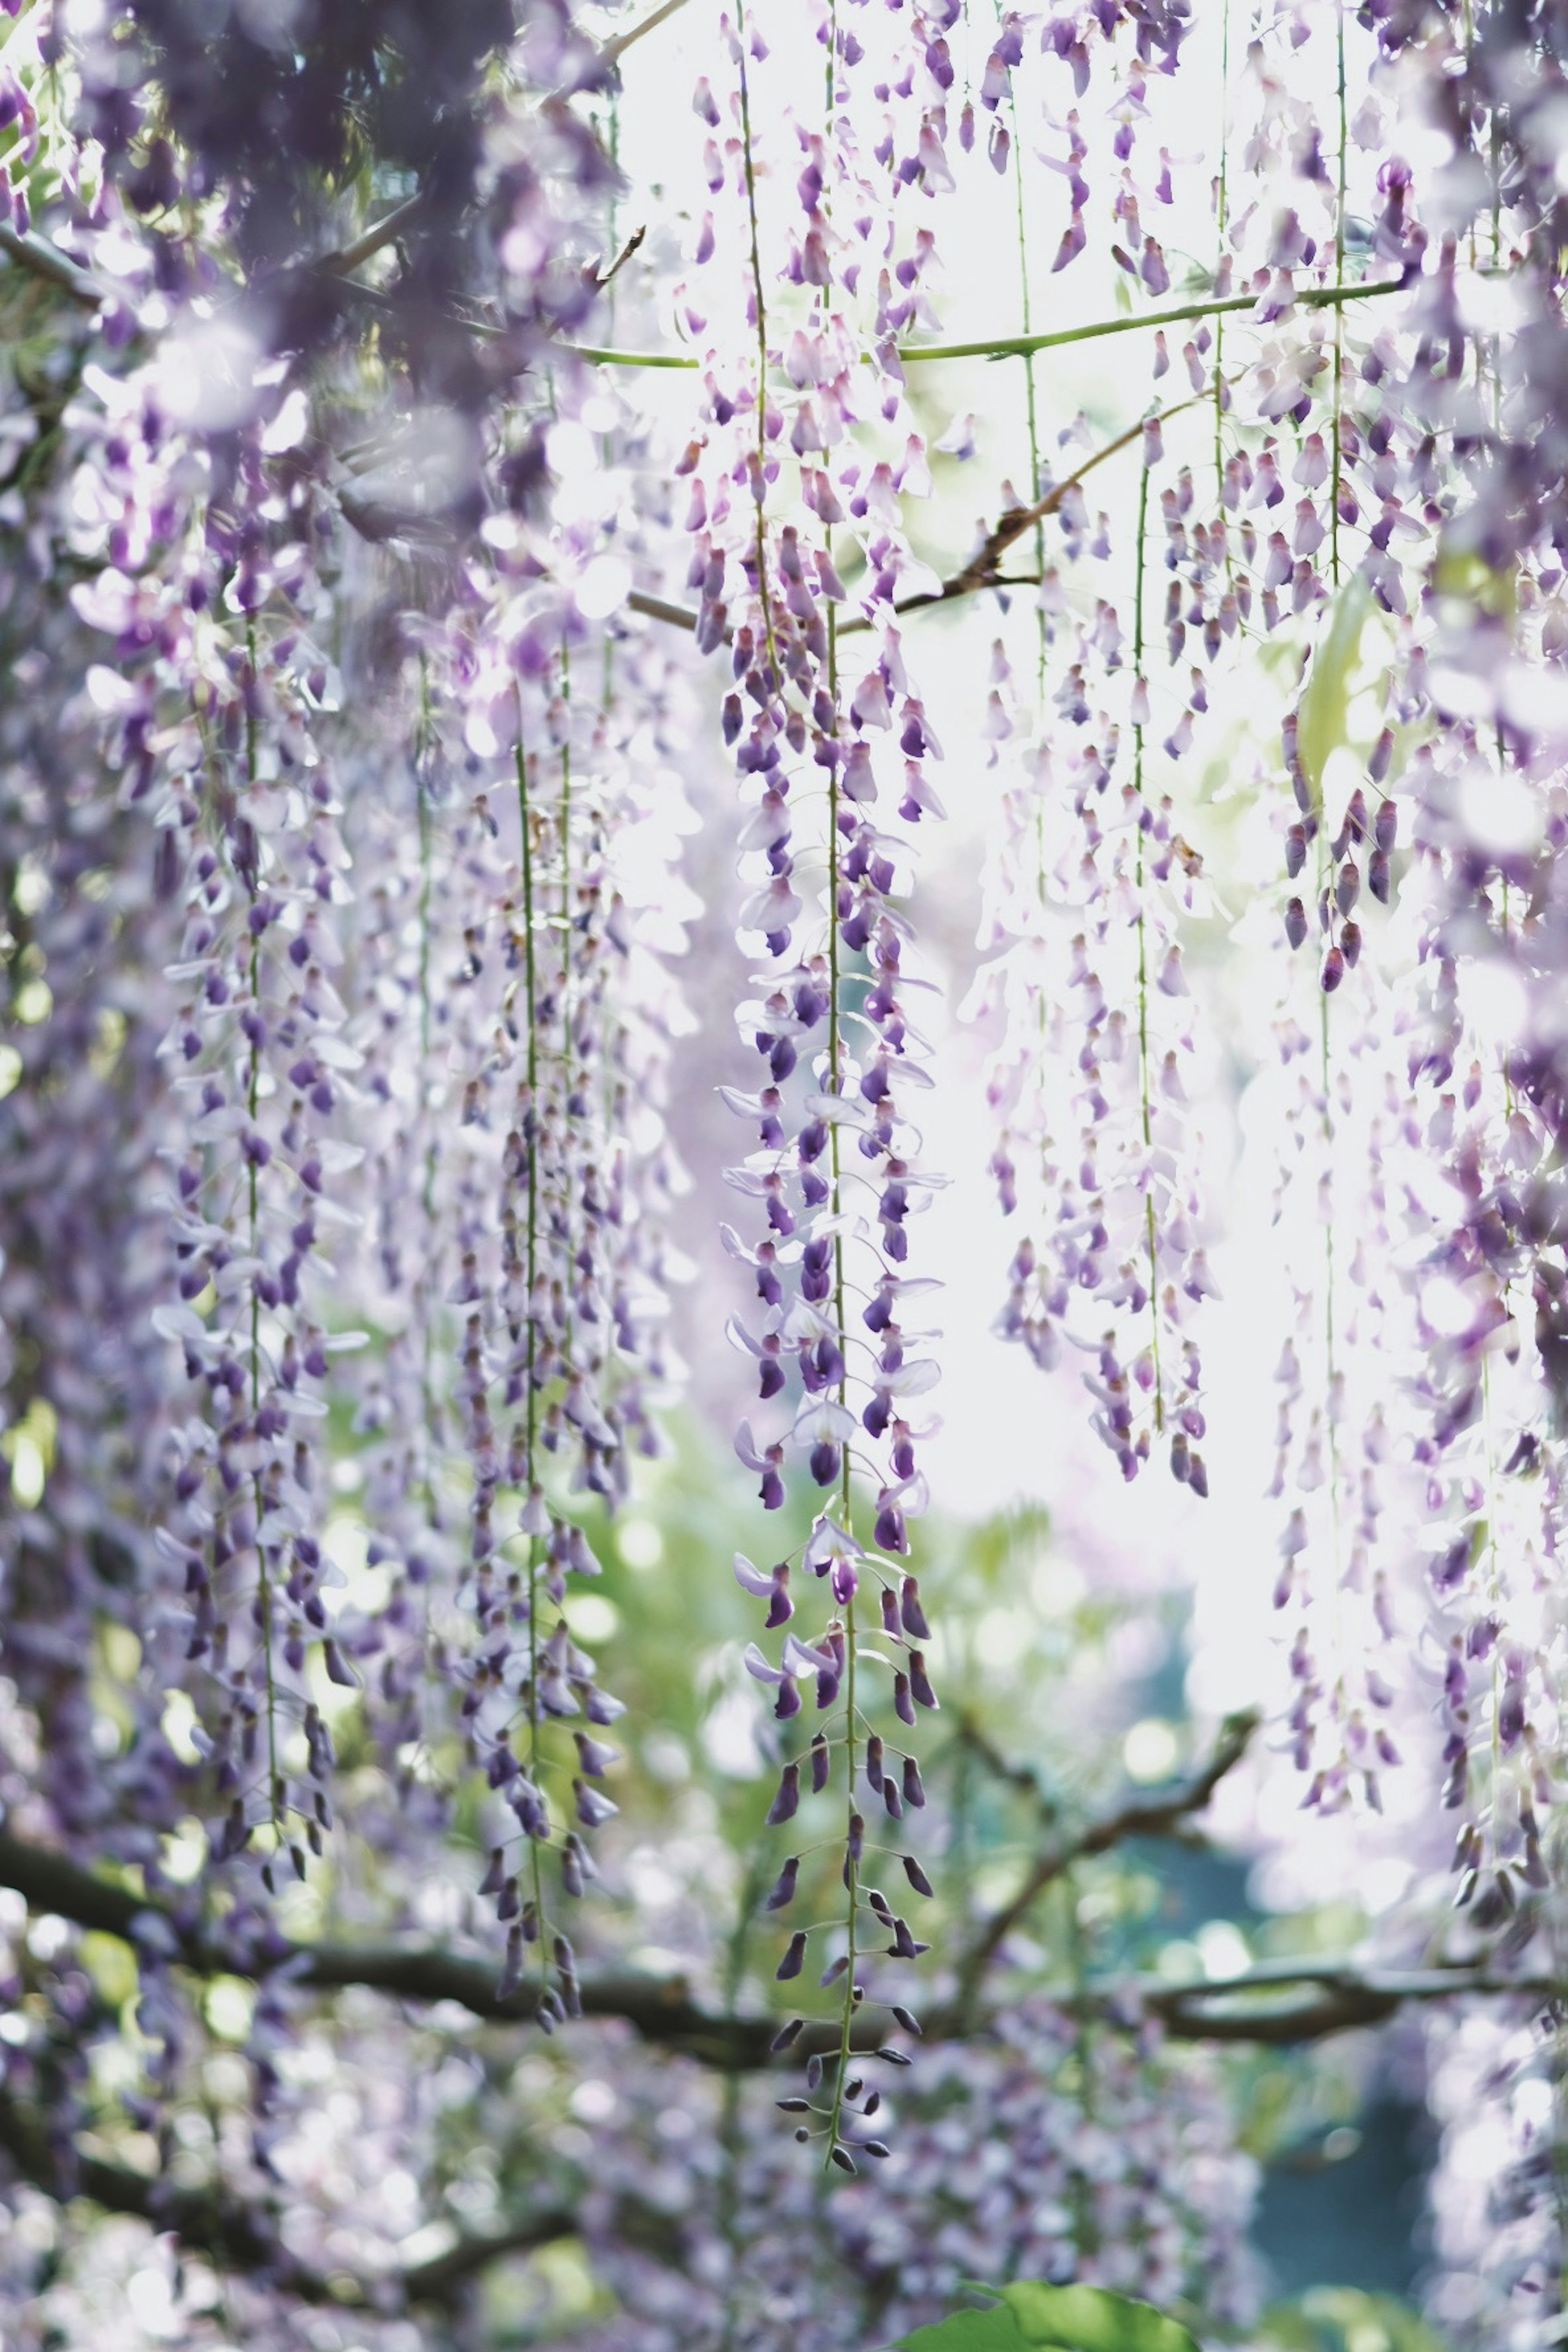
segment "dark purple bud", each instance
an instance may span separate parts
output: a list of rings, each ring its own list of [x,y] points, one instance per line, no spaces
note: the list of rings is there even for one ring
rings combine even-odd
[[[782,2054],[796,2041],[804,2029],[805,2021],[797,2018],[788,2021],[775,2034],[770,2044],[770,2052],[774,2054]]]
[[[1299,950],[1307,937],[1308,925],[1303,903],[1300,898],[1293,898],[1289,902],[1285,910],[1284,926],[1289,945],[1293,950]]]
[[[910,1688],[915,1700],[921,1706],[935,1711],[939,1704],[927,1675],[923,1654],[918,1650],[910,1652],[909,1665]]]
[[[933,1886],[914,1855],[906,1853],[902,1858],[906,1876],[914,1891],[924,1896],[931,1896],[934,1893]]]
[[[774,1911],[786,1907],[794,1899],[796,1890],[799,1864],[799,1857],[790,1857],[785,1863],[773,1887],[766,1899],[765,1909]]]
[[[776,1970],[776,1980],[784,1981],[798,1976],[803,1967],[807,1943],[805,1931],[797,1931],[793,1935],[787,1949]]]
[[[923,1808],[926,1799],[917,1763],[913,1757],[906,1757],[903,1763],[902,1777],[903,1796],[907,1805],[915,1809]]]
[[[896,1554],[903,1554],[909,1550],[909,1540],[902,1513],[894,1504],[887,1503],[879,1511],[874,1528],[874,1541],[880,1549]]]
[[[902,1580],[900,1610],[903,1629],[916,1640],[929,1640],[931,1636],[921,1602],[917,1578],[908,1574]]]
[[[811,1746],[810,1758],[812,1789],[814,1793],[819,1793],[827,1787],[830,1772],[830,1750],[826,1736],[820,1732],[814,1737]]]
[[[916,1719],[910,1696],[910,1677],[903,1671],[898,1671],[894,1677],[894,1704],[896,1713],[904,1723],[912,1726]]]
[[[798,1809],[799,1792],[799,1765],[792,1760],[784,1767],[777,1793],[766,1819],[767,1826],[777,1826],[793,1818]]]

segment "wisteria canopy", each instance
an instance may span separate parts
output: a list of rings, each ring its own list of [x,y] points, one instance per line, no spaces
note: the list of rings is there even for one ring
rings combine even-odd
[[[1568,1662],[1568,5],[1546,0],[0,0],[0,2343],[5,2349],[869,2352],[968,2308],[963,2342],[1530,2352],[1568,2341],[1568,1774],[1562,1690]],[[1429,2118],[1405,2301],[1279,2295],[1248,2231],[1261,2164],[1384,2085]],[[1206,1834],[1252,1871],[1252,1897],[1163,1928]]]

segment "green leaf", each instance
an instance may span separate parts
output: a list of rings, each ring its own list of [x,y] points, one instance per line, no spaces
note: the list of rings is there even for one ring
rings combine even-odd
[[[1025,2347],[1050,2347],[1050,2352],[1201,2352],[1188,2329],[1146,2303],[1101,2289],[1081,2285],[1054,2286],[1039,2282],[1026,2282],[984,2291],[1001,2296],[1001,2306],[988,2311],[959,2313],[932,2326],[922,2327],[890,2348],[890,2352],[1025,2352]]]
[[[1201,2352],[1188,2329],[1148,2303],[1085,2284],[1057,2286],[1026,2281],[999,2290],[1029,2346],[1061,2347],[1063,2352]]]
[[[1359,654],[1363,632],[1372,606],[1366,582],[1357,573],[1347,582],[1335,598],[1329,625],[1321,640],[1299,707],[1298,754],[1315,802],[1321,803],[1323,772],[1331,753],[1347,741],[1351,679]]]
[[[1319,2285],[1289,2305],[1276,2306],[1264,2315],[1258,2341],[1278,2352],[1446,2352],[1442,2342],[1409,2307],[1393,2297],[1346,2288]]]
[[[888,2352],[1026,2352],[1027,2339],[1021,2335],[1010,2311],[1003,2305],[985,2310],[958,2312],[939,2323],[919,2328],[889,2348]]]

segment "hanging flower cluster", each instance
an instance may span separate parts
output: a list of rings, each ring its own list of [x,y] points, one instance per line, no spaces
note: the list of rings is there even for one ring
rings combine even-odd
[[[1241,2231],[1254,2190],[1254,2167],[1229,2137],[1214,2069],[1200,2056],[1163,2048],[1152,2025],[1086,2037],[1047,2000],[1022,2000],[978,2047],[924,2052],[913,2095],[902,2100],[896,2156],[837,2194],[826,2212],[761,2113],[747,2122],[734,2195],[748,2262],[738,2273],[721,2233],[716,2160],[705,2136],[682,2150],[657,2147],[657,2120],[668,2083],[620,2071],[588,2165],[595,2182],[587,2240],[623,2305],[603,2340],[653,2352],[723,2344],[727,2331],[764,2352],[806,2338],[826,2347],[864,2344],[868,2332],[901,2335],[944,2315],[962,2298],[965,2278],[1076,2277],[1164,2300],[1199,2288],[1207,2309],[1238,2321],[1250,2315],[1257,2291]],[[622,2204],[647,2196],[652,2181],[675,2262],[629,2242]]]
[[[704,421],[684,460],[700,645],[728,655],[735,682],[723,709],[744,792],[742,944],[760,941],[769,960],[739,1018],[762,1083],[726,1096],[757,1143],[729,1181],[762,1210],[762,1229],[726,1237],[754,1274],[757,1309],[731,1330],[755,1365],[766,1422],[743,1423],[737,1444],[768,1508],[783,1507],[792,1469],[825,1497],[799,1559],[736,1572],[781,1627],[795,1614],[791,1567],[827,1585],[826,1621],[807,1638],[790,1632],[777,1665],[757,1649],[750,1662],[786,1726],[802,1714],[801,1681],[813,1682],[819,1717],[807,1759],[786,1763],[770,1820],[789,1822],[805,1797],[837,1786],[845,1803],[846,1936],[823,1980],[843,1979],[843,2045],[821,2109],[828,2158],[851,2172],[849,2047],[866,1936],[891,1934],[890,1952],[910,1958],[924,1948],[887,1897],[868,1889],[867,1805],[896,1822],[924,1796],[901,1730],[935,1702],[922,1645],[929,1636],[916,1579],[900,1565],[927,1491],[916,1460],[919,1400],[937,1380],[919,1325],[921,1278],[909,1270],[909,1222],[930,1187],[912,1117],[924,1073],[910,920],[910,828],[942,813],[926,772],[939,751],[905,660],[898,605],[930,577],[909,551],[902,503],[930,488],[923,445],[905,401],[897,336],[931,320],[921,280],[933,244],[929,208],[952,184],[943,154],[951,5],[923,10],[883,58],[883,28],[818,11],[826,114],[785,113],[770,95],[769,52],[786,29],[754,6],[727,21],[728,104],[703,84],[696,103],[710,129],[709,184],[727,204],[701,226],[687,310],[724,306],[724,330],[709,329]],[[900,1730],[873,1730],[865,1670],[882,1665]],[[857,89],[879,72],[877,133],[865,144],[853,110]],[[805,1967],[809,1932],[795,1932],[778,1974],[789,1979]],[[862,1590],[879,1602],[880,1649],[865,1645]],[[876,1487],[868,1538],[855,1487],[862,1467]],[[794,1901],[799,1861],[789,1861],[775,1890],[774,1908]],[[930,1892],[921,1866],[904,1857],[916,1893]]]
[[[999,647],[986,732],[1016,761],[980,944],[997,952],[976,993],[975,1011],[1003,1032],[986,1095],[1000,1128],[991,1163],[1005,1214],[1025,1206],[1030,1229],[1016,1247],[998,1328],[1047,1370],[1081,1350],[1094,1429],[1130,1480],[1158,1444],[1178,1481],[1207,1494],[1196,1309],[1213,1291],[1197,1171],[1203,1143],[1184,1116],[1195,1041],[1184,946],[1192,918],[1209,910],[1202,858],[1154,772],[1180,771],[1206,699],[1204,671],[1194,668],[1179,688],[1187,704],[1159,741],[1148,655],[1159,633],[1154,476],[1166,466],[1162,412],[1054,482],[1045,463],[1033,375],[1028,394],[1030,510],[1038,583],[1036,709],[1029,716]],[[1162,250],[1142,215],[1172,201],[1168,154],[1146,184],[1137,142],[1155,27],[1143,18],[1128,58],[1110,47],[1115,20],[1102,29],[1114,89],[1112,254],[1153,295],[1169,290]],[[1188,525],[1195,492],[1185,467],[1158,492],[1170,588],[1164,625],[1173,666],[1220,573],[1225,523]],[[1111,523],[1090,508],[1095,467],[1131,441],[1142,446],[1130,580],[1114,564]],[[1028,89],[1020,23],[1010,18],[988,65],[981,100],[996,116],[991,160],[1006,168],[1003,100],[1016,119]],[[1068,115],[1071,222],[1054,267],[1062,268],[1088,246],[1089,150],[1075,108]],[[1102,28],[1092,17],[1086,27],[1051,26],[1038,42],[1083,96]],[[1032,324],[1030,261],[1024,236],[1026,150],[1012,153],[1018,179],[1020,289],[1026,342]],[[1173,19],[1160,40],[1172,66],[1180,27]],[[1221,643],[1217,618],[1202,639],[1211,663]],[[1169,366],[1163,335],[1156,344],[1156,378]]]
[[[1568,967],[1561,31],[1550,8],[1372,1],[1268,12],[1246,26],[1177,0],[1000,9],[969,23],[957,0],[729,0],[695,97],[705,195],[687,228],[685,275],[650,296],[629,266],[672,251],[661,193],[622,243],[618,64],[678,9],[590,40],[563,0],[460,0],[440,22],[374,0],[339,24],[121,0],[0,23],[0,1801],[8,1836],[138,1874],[133,2117],[173,2177],[171,2120],[205,2045],[182,1969],[199,1938],[258,1990],[248,2162],[268,2175],[302,2095],[286,2057],[304,1967],[275,1969],[286,1922],[384,1881],[399,1925],[463,1937],[484,1905],[500,2000],[551,2030],[582,2006],[568,1909],[615,1847],[618,1701],[585,1631],[600,1522],[660,1444],[681,1184],[678,874],[705,697],[739,782],[736,901],[751,987],[722,1092],[743,1138],[723,1240],[748,1302],[731,1319],[752,1404],[738,1445],[784,1556],[734,1573],[776,1639],[745,1657],[769,1697],[773,1826],[789,1833],[764,1908],[786,1927],[775,1982],[835,1993],[783,2105],[847,2200],[804,2264],[805,2175],[750,2148],[738,2093],[689,2163],[669,2158],[694,2276],[731,2336],[925,2317],[972,2271],[1026,2266],[1175,2293],[1198,2268],[1235,2282],[1221,2200],[1239,2177],[1207,2104],[1150,2037],[1101,2040],[1029,2002],[933,2064],[896,2141],[886,2126],[931,1892],[912,1728],[937,1704],[915,1534],[938,1374],[916,1219],[939,1181],[925,1162],[929,982],[912,920],[917,845],[941,814],[924,606],[986,610],[984,680],[955,682],[975,794],[998,814],[973,998],[993,1050],[977,1160],[1019,1233],[997,1328],[1053,1377],[1081,1376],[1120,1481],[1157,1457],[1200,1498],[1226,1202],[1227,1088],[1265,1165],[1289,1328],[1268,1331],[1276,1414],[1259,1590],[1272,1590],[1306,1811],[1380,1804],[1440,1751],[1429,1811],[1453,1830],[1454,1962],[1560,1978]],[[1440,2303],[1462,2336],[1510,2327],[1558,2294],[1543,2269],[1559,2167],[1559,2051],[1539,2023],[1433,2041],[1444,2168]],[[939,258],[1016,214],[1020,316],[984,350],[1030,372],[978,557],[941,578],[914,544],[936,466],[984,431],[931,436]],[[51,2178],[94,2115],[93,1958],[47,1936],[16,1959],[25,2016],[0,2055],[7,2148],[33,2145],[13,2116],[44,2115]],[[680,2324],[632,2245],[629,2171],[581,2184],[584,2237],[650,2347]],[[1128,305],[1078,339],[1125,336],[1086,421],[1044,355],[1100,263]],[[650,2168],[666,2075],[649,2061],[622,2167]],[[1212,215],[1184,180],[1201,94],[1215,165]],[[620,294],[658,351],[589,348]],[[1484,2247],[1456,2183],[1497,2158]],[[626,360],[672,362],[686,383],[644,400]]]

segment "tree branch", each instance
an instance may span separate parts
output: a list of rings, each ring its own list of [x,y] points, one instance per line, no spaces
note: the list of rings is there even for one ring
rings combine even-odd
[[[0,225],[0,248],[14,263],[63,292],[83,307],[97,310],[110,297],[92,276],[49,242],[31,232],[21,234],[8,225]]]
[[[973,2004],[982,1981],[1000,1949],[1045,1890],[1079,1862],[1104,1853],[1132,1837],[1175,1835],[1207,1805],[1218,1785],[1242,1759],[1262,1719],[1255,1709],[1226,1718],[1211,1755],[1194,1775],[1159,1798],[1131,1797],[1068,1837],[1057,1837],[1036,1856],[1013,1898],[982,1926],[958,1966],[958,1989],[952,2007],[961,2020]],[[1044,1808],[1049,1804],[1033,1781],[1000,1758],[977,1726],[964,1726],[959,1734],[1001,1778],[1030,1790]]]
[[[1004,575],[998,568],[1005,551],[1058,509],[1068,491],[1079,486],[1098,467],[1140,438],[1149,422],[1164,425],[1189,409],[1205,404],[1210,396],[1206,392],[1183,401],[1148,419],[1142,419],[1089,457],[1073,473],[1056,483],[1033,506],[1006,509],[972,559],[936,591],[912,595],[897,602],[892,610],[900,616],[985,590],[1039,584],[1034,576]],[[666,624],[694,632],[698,614],[666,599],[634,591],[627,599],[630,609]],[[871,622],[863,617],[842,622],[837,635],[841,638],[870,630]]]
[[[526,2252],[576,2231],[576,2216],[563,2209],[546,2209],[500,2231],[461,2235],[444,2252],[416,2264],[360,2277],[344,2272],[321,2273],[294,2258],[281,2240],[274,2213],[216,2183],[193,2189],[149,2177],[132,2168],[73,2149],[64,2163],[37,2117],[22,2103],[0,2092],[0,2147],[28,2182],[59,2202],[79,2194],[108,2211],[141,2219],[155,2231],[174,2232],[186,2250],[206,2255],[223,2269],[263,2274],[273,2287],[306,2304],[383,2309],[449,2302],[475,2273],[509,2252]]]
[[[318,257],[313,267],[334,275],[348,276],[399,236],[416,216],[426,198],[422,189],[366,228],[362,235],[344,248]]]
[[[122,1941],[165,1950],[197,1975],[279,1976],[307,1990],[328,1993],[357,1986],[424,2005],[450,2000],[488,2022],[527,2022],[537,2012],[537,1988],[524,1986],[500,1999],[495,1964],[436,1948],[407,1944],[298,1944],[274,1933],[263,1940],[226,1941],[220,1931],[195,1922],[175,1904],[144,1897],[6,1832],[0,1832],[0,1883],[21,1894],[30,1906]],[[776,2019],[718,2015],[693,2000],[686,1979],[615,1972],[584,1979],[580,1993],[584,2015],[622,2019],[650,2042],[676,2048],[714,2066],[749,2068],[765,2064]]]
[[[1000,578],[997,568],[1005,551],[1057,510],[1069,491],[1078,487],[1091,471],[1141,438],[1150,422],[1163,425],[1193,407],[1205,404],[1211,395],[1206,392],[1184,400],[1149,418],[1141,420],[1089,457],[1074,472],[1052,487],[1029,508],[1007,508],[990,531],[974,557],[936,591],[908,597],[894,604],[894,613],[900,615],[979,592],[1009,584]],[[842,623],[837,634],[841,637],[868,630],[873,624],[863,618]]]
[[[185,1921],[167,1904],[153,1902],[11,1834],[0,1832],[0,1883],[23,1895],[31,1906],[132,1944],[173,1939],[178,1961],[197,1974],[280,1975],[305,1989],[326,1993],[355,1986],[425,2005],[449,2000],[488,2022],[527,2022],[535,2014],[536,1995],[525,1989],[498,2000],[494,1968],[481,1960],[429,1947],[405,1945],[294,1944],[279,1937],[240,1950]],[[1064,2006],[1113,2018],[1138,2005],[1160,2017],[1173,2038],[1282,2044],[1308,2042],[1386,2019],[1405,2003],[1468,1997],[1568,2000],[1568,1979],[1507,1976],[1484,1968],[1386,1972],[1363,1970],[1348,1961],[1309,1959],[1261,1964],[1235,1977],[1173,1985],[1162,1979],[1118,1979],[1047,1992]],[[779,2020],[770,2013],[710,2011],[693,2000],[686,1979],[626,1973],[585,1975],[580,1988],[584,2016],[620,2019],[647,2041],[715,2069],[754,2072],[769,2065]],[[1232,1717],[1200,1772],[1163,1798],[1131,1799],[1041,1854],[1024,1882],[1030,1900],[1072,1863],[1132,1836],[1177,1834],[1237,1759],[1255,1727],[1253,1717]],[[926,2039],[953,2041],[984,2029],[972,1996],[961,1993],[924,2016]],[[1026,1907],[1022,1890],[981,1932],[988,1963]],[[875,2049],[890,2031],[888,2010],[868,2003],[857,2021],[854,2047]],[[792,2046],[792,2059],[837,2046],[837,2026],[818,2019],[808,2022]],[[973,1948],[959,1975],[973,1971]]]
[[[601,55],[607,64],[616,64],[629,48],[665,22],[686,5],[686,0],[662,0],[662,4],[652,10],[649,15],[626,31],[602,45]]]
[[[1177,2039],[1290,2046],[1385,2022],[1404,2006],[1466,1997],[1515,1999],[1542,2005],[1568,2000],[1568,1978],[1544,1976],[1510,1977],[1483,1967],[1405,1971],[1362,1971],[1345,1961],[1263,1963],[1230,1978],[1173,1986],[1146,1979],[1136,1987],[1136,1998]]]

